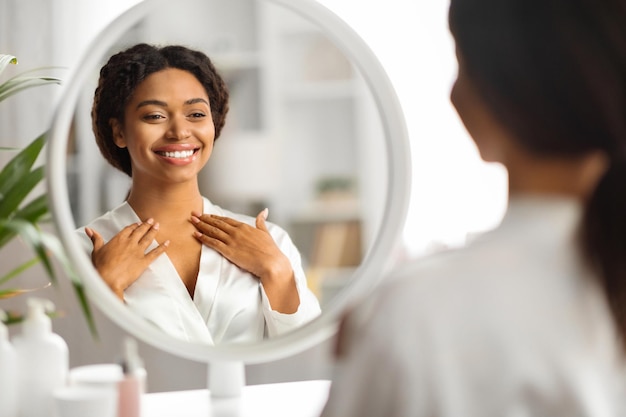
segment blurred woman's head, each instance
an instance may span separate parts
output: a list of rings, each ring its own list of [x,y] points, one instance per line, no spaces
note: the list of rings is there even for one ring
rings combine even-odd
[[[496,120],[510,132],[513,138],[531,152],[546,155],[577,155],[593,150],[604,150],[612,158],[626,160],[626,3],[620,0],[451,0],[449,23],[456,42],[460,76],[466,79]]]
[[[622,0],[451,0],[449,16],[450,29],[455,39],[459,64],[459,75],[451,97],[459,113],[486,160],[499,160],[497,146],[490,146],[498,132],[525,152],[548,160],[562,158],[573,160],[599,152],[608,161],[587,197],[580,237],[581,248],[584,256],[596,271],[622,334],[626,334],[626,2]]]

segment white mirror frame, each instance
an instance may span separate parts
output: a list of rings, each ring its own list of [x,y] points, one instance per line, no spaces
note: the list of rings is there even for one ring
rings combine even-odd
[[[151,9],[169,0],[145,0],[121,15],[102,31],[90,45],[86,54],[74,70],[65,86],[51,126],[47,157],[47,183],[51,208],[58,234],[78,274],[83,280],[89,299],[115,323],[142,341],[171,354],[195,361],[214,363],[235,361],[251,364],[276,360],[299,353],[331,337],[336,331],[341,314],[350,303],[372,290],[381,280],[391,265],[394,251],[398,247],[406,215],[410,193],[410,153],[408,135],[402,110],[394,89],[381,64],[363,40],[342,20],[315,0],[260,0],[284,7],[317,25],[358,68],[370,89],[380,115],[386,144],[388,173],[387,196],[383,219],[372,246],[347,286],[323,312],[321,316],[310,323],[285,335],[258,343],[241,345],[232,344],[212,346],[191,343],[171,337],[144,319],[130,312],[119,300],[102,280],[86,255],[75,232],[76,226],[72,217],[66,178],[66,153],[70,126],[81,87],[111,46],[128,30],[145,16]]]

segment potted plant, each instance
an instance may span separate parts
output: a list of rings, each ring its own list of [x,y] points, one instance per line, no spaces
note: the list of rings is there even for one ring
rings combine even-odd
[[[34,290],[11,287],[12,280],[34,265],[41,264],[50,281],[45,283],[43,287],[58,282],[52,260],[53,256],[70,278],[81,307],[92,333],[95,333],[94,323],[81,281],[74,272],[60,242],[56,236],[43,230],[39,225],[51,219],[46,193],[33,197],[36,188],[44,178],[44,167],[34,165],[46,141],[46,133],[43,133],[23,149],[17,150],[12,148],[0,147],[1,152],[18,152],[0,171],[0,251],[13,240],[19,238],[32,249],[34,257],[26,262],[1,268],[0,273],[0,300],[21,295]],[[60,84],[60,79],[53,77],[34,75],[37,69],[10,78],[0,84],[0,102],[23,90],[49,84]],[[0,54],[0,77],[8,65],[17,63],[16,56]],[[21,321],[22,314],[11,312],[6,314],[5,323],[10,324]]]

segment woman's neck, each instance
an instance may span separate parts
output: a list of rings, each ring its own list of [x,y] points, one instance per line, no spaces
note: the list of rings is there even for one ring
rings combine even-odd
[[[557,194],[570,196],[585,201],[596,186],[598,181],[606,169],[607,161],[603,154],[599,152],[591,152],[582,156],[574,157],[539,157],[526,154],[517,154],[515,158],[509,158],[506,165],[509,176],[509,191],[510,195],[531,193],[536,194]]]
[[[203,208],[203,200],[197,183],[180,184],[158,187],[148,187],[142,186],[134,182],[127,201],[139,217],[144,221],[150,218],[152,218],[162,224],[170,223],[177,223],[190,217],[192,211],[202,212]]]

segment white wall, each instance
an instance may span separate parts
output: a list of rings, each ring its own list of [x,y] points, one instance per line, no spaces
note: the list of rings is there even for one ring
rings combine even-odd
[[[405,110],[411,141],[414,172],[411,203],[404,238],[408,253],[419,255],[438,245],[456,245],[463,242],[467,234],[492,227],[501,217],[505,204],[505,175],[501,169],[481,163],[474,148],[449,103],[448,94],[455,72],[453,49],[446,22],[447,2],[428,0],[318,0],[346,20],[371,46],[387,70]],[[0,5],[0,51],[18,56],[21,70],[44,65],[74,65],[81,52],[104,24],[126,8],[134,4],[136,0],[99,1],[93,0],[1,0]],[[66,282],[60,291],[52,289],[40,293],[53,299],[69,313],[66,318],[55,320],[55,328],[69,341],[73,366],[97,362],[109,362],[115,359],[124,333],[101,314],[97,318],[101,340],[95,342],[89,334]],[[13,106],[21,110],[7,117],[6,104],[0,107],[0,144],[13,146],[25,143],[46,128],[51,116],[52,103],[59,89],[26,98]],[[154,391],[203,387],[205,382],[205,367],[176,358],[141,343],[140,347],[150,374],[149,388]],[[248,367],[248,378],[250,383],[328,377],[330,369],[330,342],[300,355],[273,363]],[[15,265],[16,259],[27,256],[21,246],[14,244],[11,249],[0,252],[0,265]],[[23,282],[35,285],[41,281],[41,269],[23,276]]]
[[[453,246],[463,244],[467,235],[489,229],[496,225],[502,217],[506,203],[506,173],[500,166],[486,164],[481,161],[476,150],[449,101],[449,92],[456,73],[453,41],[447,26],[448,1],[418,0],[363,0],[356,2],[349,0],[318,0],[343,18],[365,39],[385,67],[395,87],[405,113],[412,148],[413,180],[411,201],[404,234],[405,244],[410,255],[419,255],[442,245]]]

